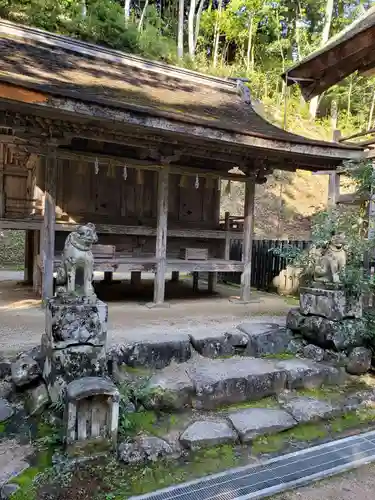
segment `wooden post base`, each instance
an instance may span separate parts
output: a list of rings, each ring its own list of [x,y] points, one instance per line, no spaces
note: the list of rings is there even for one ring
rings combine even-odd
[[[179,280],[179,271],[172,271],[171,283],[172,282],[178,282]]]
[[[131,285],[137,287],[139,287],[141,284],[141,272],[136,271],[132,271],[134,272],[131,272]]]
[[[208,275],[208,291],[211,293],[215,293],[216,291],[218,276],[217,272],[209,272]]]
[[[113,281],[113,272],[109,271],[105,271],[107,272],[104,272],[104,282],[107,284],[111,284]]]
[[[199,289],[199,273],[197,272],[193,272],[193,291],[198,291]]]

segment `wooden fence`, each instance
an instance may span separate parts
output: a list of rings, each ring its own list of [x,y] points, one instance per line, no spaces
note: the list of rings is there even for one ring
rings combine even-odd
[[[291,246],[303,249],[307,248],[311,242],[307,241],[275,240],[254,240],[252,251],[252,267],[251,286],[259,290],[266,291],[271,291],[273,279],[286,267],[286,262],[285,258],[281,258],[272,251],[273,248],[282,248],[287,246]],[[242,260],[242,240],[231,240],[230,260]],[[241,273],[231,272],[220,273],[219,280],[223,282],[239,284],[241,279]]]

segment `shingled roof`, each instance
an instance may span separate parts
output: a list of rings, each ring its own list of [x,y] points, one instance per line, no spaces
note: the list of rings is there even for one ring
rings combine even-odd
[[[312,53],[297,64],[293,66],[282,75],[289,86],[297,82],[306,101],[318,95],[356,71],[365,72],[375,67],[375,6],[368,10],[350,25],[329,40],[327,44]]]
[[[241,134],[310,146],[320,146],[345,150],[345,146],[327,142],[308,139],[285,131],[271,124],[255,112],[248,99],[241,98],[236,82],[212,77],[160,63],[148,61],[138,57],[31,28],[21,27],[7,21],[0,21],[0,82],[36,90],[48,94],[111,107],[146,113],[153,116],[165,117]]]

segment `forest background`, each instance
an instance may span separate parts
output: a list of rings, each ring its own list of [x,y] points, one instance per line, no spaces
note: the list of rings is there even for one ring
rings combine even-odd
[[[290,131],[313,138],[332,140],[332,128],[337,128],[345,135],[374,126],[375,104],[375,79],[354,74],[307,105],[303,100],[297,86],[286,88],[281,76],[284,70],[296,63],[354,21],[375,3],[369,0],[115,0],[0,0],[0,17],[109,47],[221,77],[240,77],[247,78],[256,111],[275,124]],[[309,239],[311,214],[325,207],[327,196],[327,177],[298,171],[294,173],[275,172],[266,185],[258,188],[256,208],[256,235],[267,239],[280,238]],[[223,184],[222,213],[228,210],[233,214],[242,215],[243,195],[242,184]],[[337,122],[332,120],[332,109],[337,110]],[[284,118],[285,102],[287,106],[286,124]]]

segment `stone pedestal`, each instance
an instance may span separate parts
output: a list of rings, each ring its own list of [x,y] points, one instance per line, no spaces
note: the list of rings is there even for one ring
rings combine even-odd
[[[292,309],[289,313],[287,319],[287,327],[296,333],[300,334],[311,343],[324,348],[333,349],[340,351],[348,351],[354,347],[363,345],[363,340],[365,332],[365,327],[362,318],[362,302],[361,298],[348,297],[343,290],[308,287],[301,288],[299,309]]]
[[[108,308],[107,304],[97,300],[90,300],[86,297],[66,296],[57,296],[48,301],[46,311],[46,324],[45,333],[42,338],[42,349],[45,355],[45,361],[43,375],[52,401],[54,402],[58,400],[63,389],[73,380],[93,376],[99,377],[107,375],[106,347]]]
[[[300,289],[300,310],[303,315],[314,315],[326,318],[333,321],[341,321],[348,318],[354,318],[358,319],[362,317],[362,300],[347,297],[343,290],[332,290],[320,288],[309,288],[305,287]]]

